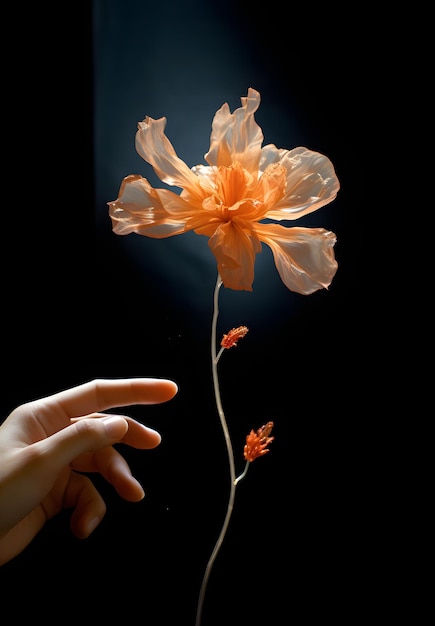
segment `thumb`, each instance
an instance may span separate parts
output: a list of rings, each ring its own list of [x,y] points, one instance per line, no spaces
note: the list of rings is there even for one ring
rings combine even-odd
[[[77,421],[61,430],[49,437],[39,442],[39,443],[60,468],[68,464],[80,455],[100,449],[111,445],[122,439],[128,431],[128,424],[127,420],[120,416],[108,416],[99,418],[84,418]]]

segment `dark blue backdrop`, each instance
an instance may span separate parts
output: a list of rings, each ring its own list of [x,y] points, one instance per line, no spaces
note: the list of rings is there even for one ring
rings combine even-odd
[[[370,560],[373,536],[367,528],[367,455],[373,459],[377,449],[364,414],[372,406],[371,381],[360,369],[370,352],[370,303],[363,274],[366,185],[368,178],[362,151],[369,132],[358,113],[369,97],[366,68],[359,37],[342,20],[338,8],[260,6],[240,2],[98,0],[73,3],[62,17],[36,10],[17,22],[32,50],[24,67],[17,63],[10,77],[19,96],[7,103],[15,134],[10,153],[21,150],[11,200],[15,213],[5,207],[3,223],[9,249],[4,264],[5,329],[3,352],[7,368],[2,396],[2,418],[18,404],[97,377],[162,376],[177,380],[180,394],[165,407],[133,408],[129,412],[162,432],[163,444],[150,454],[125,453],[148,495],[138,506],[119,502],[107,485],[100,485],[109,505],[106,519],[92,538],[82,543],[69,536],[68,513],[49,523],[26,552],[0,570],[2,597],[20,587],[29,599],[19,610],[28,618],[38,608],[45,615],[49,593],[55,593],[70,619],[111,619],[118,606],[126,619],[153,626],[193,622],[202,573],[220,529],[226,505],[227,482],[225,449],[213,399],[209,366],[209,336],[216,268],[205,238],[186,235],[159,241],[136,236],[120,237],[112,234],[107,202],[116,198],[122,177],[137,172],[157,184],[150,167],[135,153],[134,138],[138,122],[148,115],[167,118],[167,134],[178,153],[190,166],[202,162],[209,145],[212,116],[225,101],[234,109],[251,86],[261,91],[262,103],[256,117],[267,142],[288,149],[301,144],[330,156],[342,185],[337,200],[303,222],[336,231],[338,270],[330,289],[305,298],[289,292],[281,282],[267,248],[258,257],[253,293],[222,293],[221,304],[222,332],[243,323],[251,328],[248,337],[221,363],[223,398],[237,451],[249,429],[272,419],[277,425],[270,455],[253,465],[238,491],[233,520],[210,581],[203,626],[246,624],[318,623],[327,620],[348,625],[370,613],[372,588],[362,571]]]

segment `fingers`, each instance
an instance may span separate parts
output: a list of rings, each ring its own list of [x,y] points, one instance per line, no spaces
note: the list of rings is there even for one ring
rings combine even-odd
[[[46,403],[54,408],[61,407],[65,414],[72,418],[95,412],[103,411],[110,408],[127,406],[137,404],[147,405],[163,403],[173,398],[178,390],[176,383],[168,379],[146,378],[132,378],[128,379],[98,379],[64,391],[45,399]]]
[[[51,500],[47,500],[44,510],[48,516],[53,515],[46,504],[55,498],[55,493],[70,489],[69,481],[75,472],[69,470],[100,472],[113,486],[119,495],[128,501],[138,501],[144,497],[143,489],[137,480],[133,477],[126,461],[112,446],[123,439],[128,431],[130,421],[120,416],[103,416],[99,418],[88,418],[80,419],[50,436],[22,449],[18,460],[17,455],[13,456],[7,466],[14,480],[8,481],[2,491],[2,500],[11,502],[11,507],[0,516],[0,531],[3,532],[11,528],[28,514],[51,493]],[[75,478],[72,484],[81,487],[73,492],[73,496],[61,497],[59,506],[75,506],[75,502],[80,503],[81,511],[76,514],[75,528],[78,536],[87,536],[90,532],[91,519],[100,520],[105,510],[105,506],[90,480],[78,484]],[[141,443],[145,446],[150,430],[137,424],[138,432],[143,431]],[[153,431],[150,446],[160,440],[159,434]],[[15,471],[11,465],[15,458],[20,466],[19,471]],[[69,474],[68,481],[63,478]]]
[[[127,499],[141,499],[143,493],[137,498],[137,489],[136,481],[132,478],[127,465],[124,460],[122,465],[124,469],[119,475],[123,478],[128,474],[130,482],[134,482],[133,493],[136,495],[131,498],[118,490],[115,483],[118,474],[113,467],[108,469],[106,465],[102,464],[103,472],[98,464],[98,460],[103,458],[101,452],[106,448],[115,452],[112,447],[114,443],[120,442],[139,449],[150,449],[158,446],[162,438],[158,432],[143,425],[130,418],[124,416],[94,414],[85,418],[75,418],[71,424],[49,437],[34,444],[34,449],[40,450],[39,458],[43,460],[42,472],[57,472],[67,465],[72,464],[76,470],[86,472],[100,472],[115,486],[121,495]]]
[[[44,463],[44,467],[41,471],[54,473],[59,471],[79,456],[109,446],[123,438],[129,429],[127,420],[119,416],[108,416],[97,419],[84,419],[78,420],[49,437],[34,444],[34,448],[41,452],[40,457]]]
[[[64,497],[64,507],[74,509],[71,518],[71,529],[74,535],[83,539],[88,537],[99,524],[103,518],[106,512],[106,506],[104,501],[90,479],[82,475],[71,472],[70,479]]]
[[[125,444],[138,449],[152,449],[159,445],[161,441],[161,436],[159,432],[144,425],[130,417],[122,415],[124,416],[116,416],[120,417],[126,421],[128,425],[128,430],[120,441]],[[70,419],[72,423],[85,419],[99,419],[106,418],[111,416],[115,417],[115,414],[110,415],[98,413],[94,413],[85,417],[75,418]]]
[[[94,453],[90,453],[75,460],[72,464],[74,470],[82,472],[98,472],[112,485],[120,497],[128,501],[135,502],[140,501],[145,495],[143,488],[140,484],[133,476],[127,462],[121,454],[112,447],[106,447]]]
[[[78,538],[87,538],[101,521],[106,511],[106,506],[103,499],[90,479],[73,471],[65,492],[63,504],[66,508],[74,508],[71,519],[71,530]],[[125,459],[113,448],[105,448],[94,455],[95,471],[99,472],[107,481],[111,483],[119,495],[127,501],[136,502],[141,500],[145,495],[141,486],[133,476]]]

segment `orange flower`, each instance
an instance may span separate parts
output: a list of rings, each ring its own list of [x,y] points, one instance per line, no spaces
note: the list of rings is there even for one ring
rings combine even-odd
[[[274,425],[272,421],[268,421],[266,425],[264,425],[255,431],[251,430],[250,434],[246,438],[246,443],[244,447],[244,457],[247,461],[251,462],[257,458],[264,455],[269,452],[268,445],[275,439],[270,434]]]
[[[137,126],[136,149],[164,183],[182,189],[180,195],[168,189],[155,189],[140,175],[130,175],[123,179],[117,200],[108,203],[114,232],[123,236],[132,232],[154,238],[164,238],[191,231],[209,238],[208,244],[216,259],[218,271],[224,286],[236,290],[252,291],[255,257],[262,250],[262,241],[271,248],[277,269],[283,282],[290,290],[306,295],[329,286],[337,270],[334,252],[335,234],[322,228],[286,227],[269,221],[294,220],[313,212],[334,200],[340,186],[332,164],[327,157],[303,147],[287,150],[269,144],[262,147],[263,135],[253,116],[260,104],[260,94],[250,87],[246,97],[241,98],[242,106],[231,113],[227,102],[216,112],[212,125],[209,151],[204,155],[208,165],[197,165],[191,168],[178,157],[172,145],[164,133],[166,118],[154,119],[148,116]]]
[[[224,334],[221,342],[221,346],[226,349],[237,345],[238,340],[242,338],[247,334],[248,330],[247,326],[241,326],[230,330],[228,334]]]

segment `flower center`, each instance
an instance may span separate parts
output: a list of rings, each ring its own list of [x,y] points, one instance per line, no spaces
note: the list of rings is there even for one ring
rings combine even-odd
[[[219,167],[216,179],[216,200],[222,209],[237,209],[240,202],[245,199],[252,183],[252,177],[237,161],[229,167]]]
[[[213,190],[210,195],[204,198],[202,205],[208,214],[212,213],[219,222],[235,221],[246,226],[264,219],[271,206],[283,196],[286,184],[286,173],[283,167],[274,163],[269,165],[258,179],[238,162],[233,162],[231,166],[220,166],[214,171]]]

